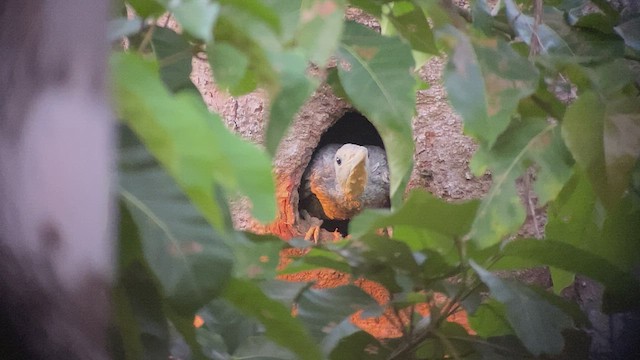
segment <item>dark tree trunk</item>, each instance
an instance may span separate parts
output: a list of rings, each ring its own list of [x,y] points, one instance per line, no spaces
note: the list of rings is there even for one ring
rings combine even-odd
[[[1,0],[0,5],[0,359],[106,359],[106,331],[109,303],[109,286],[112,269],[110,193],[113,148],[112,123],[106,93],[105,73],[108,50],[106,31],[109,2],[101,0]]]

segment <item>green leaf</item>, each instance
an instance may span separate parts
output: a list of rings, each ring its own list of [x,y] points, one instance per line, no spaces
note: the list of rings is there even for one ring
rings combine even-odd
[[[471,13],[474,27],[482,30],[485,34],[489,35],[493,34],[492,22],[493,20],[490,7],[487,0],[477,0],[471,3]]]
[[[268,26],[273,31],[276,33],[280,33],[280,19],[277,13],[270,7],[266,5],[260,0],[245,0],[241,1],[231,0],[220,0],[220,3],[231,8],[236,12],[241,12],[251,17],[254,21],[258,21]]]
[[[197,315],[204,321],[203,325],[196,330],[198,343],[202,346],[203,353],[208,354],[229,354],[234,352],[249,338],[262,333],[260,324],[255,320],[245,316],[229,302],[224,299],[218,298],[209,303],[198,311]]]
[[[276,300],[283,304],[288,308],[292,308],[300,294],[312,285],[313,283],[284,281],[279,280],[260,281],[260,287],[265,295],[272,299]]]
[[[235,259],[234,276],[240,278],[254,280],[275,278],[276,274],[276,269],[279,263],[280,257],[280,252],[285,244],[281,239],[274,237],[263,237],[253,236],[248,238],[241,233],[235,233],[233,237],[234,238],[230,245],[234,254]]]
[[[593,12],[589,9],[590,5],[585,1],[582,6],[571,9],[566,13],[567,20],[570,25],[588,29],[596,30],[606,34],[610,34],[613,33],[613,28],[616,23],[616,19],[603,13]]]
[[[413,50],[436,55],[438,54],[438,50],[435,44],[435,40],[429,24],[422,10],[418,7],[414,7],[411,11],[398,15],[394,14],[393,12],[387,16],[397,31],[410,43]]]
[[[534,261],[539,264],[550,265],[574,273],[582,274],[600,282],[607,287],[608,308],[616,310],[627,308],[640,304],[640,282],[631,274],[622,270],[621,268],[598,255],[563,242],[550,240],[523,239],[511,242],[504,247],[503,252],[505,256],[522,257]]]
[[[337,345],[332,350],[329,357],[332,360],[357,359],[361,359],[366,355],[366,360],[380,360],[387,359],[391,352],[374,337],[365,331],[357,331],[347,336],[343,337]]]
[[[249,60],[245,54],[230,44],[222,42],[217,42],[207,46],[208,59],[214,74],[214,78],[217,86],[229,92],[234,96],[242,94],[246,89],[243,88],[247,75]]]
[[[618,58],[624,56],[624,43],[621,38],[613,34],[608,34],[597,31],[578,31],[567,23],[565,13],[553,7],[544,7],[543,18],[544,26],[549,27],[554,34],[561,37],[564,43],[569,47],[569,51],[553,51],[552,54],[558,54],[572,62],[582,62],[589,63],[594,61],[598,61]],[[548,39],[542,38],[543,44]],[[544,34],[541,30],[540,35]]]
[[[315,339],[319,340],[324,338],[330,333],[347,317],[359,310],[365,308],[372,308],[378,306],[376,301],[358,287],[350,285],[327,289],[309,289],[302,293],[298,299],[297,306],[297,316],[305,325]]]
[[[521,12],[517,4],[512,0],[504,0],[506,11],[506,15],[510,25],[520,38],[529,45],[531,45],[531,41],[534,35],[534,18]],[[574,55],[568,44],[550,27],[542,22],[538,27],[537,37],[543,54]]]
[[[254,145],[237,137],[228,130],[217,115],[209,113],[201,99],[190,93],[182,93],[172,97],[162,85],[157,76],[144,61],[134,55],[120,54],[112,57],[111,65],[115,78],[117,109],[118,115],[133,129],[150,151],[167,170],[207,219],[219,230],[227,229],[226,215],[214,197],[214,184],[221,186],[230,194],[240,192],[248,196],[253,205],[252,213],[259,220],[265,222],[272,220],[275,215],[275,187],[269,157]]]
[[[595,209],[596,197],[587,178],[577,169],[556,200],[547,207],[547,222],[545,226],[545,236],[549,239],[556,239],[582,249],[588,249],[600,242],[601,230],[596,223]],[[550,272],[553,284],[554,292],[559,293],[573,282],[576,274],[554,267],[550,267]]]
[[[506,309],[505,305],[493,299],[489,299],[489,300],[481,304],[476,311],[476,312],[468,316],[469,325],[473,328],[479,336],[486,338],[514,334],[514,332],[506,317]]]
[[[464,355],[470,354],[472,351],[471,345],[473,338],[469,336],[466,330],[460,324],[444,321],[438,329],[434,330],[434,337],[430,338],[423,342],[416,352],[416,355],[420,358],[436,359],[455,358]],[[457,352],[454,355],[453,351]]]
[[[471,260],[470,264],[482,280],[489,288],[493,297],[506,306],[507,320],[523,343],[530,352],[537,356],[543,353],[552,354],[560,353],[565,345],[561,330],[572,327],[572,321],[565,313],[545,300],[534,291],[517,282],[510,280],[502,280],[484,269]]]
[[[410,48],[398,38],[390,38],[382,36],[374,31],[358,24],[347,22],[338,54],[338,72],[341,84],[353,105],[372,122],[380,134],[386,146],[391,176],[390,192],[393,206],[397,207],[401,203],[405,185],[411,172],[414,147],[411,126],[412,117],[415,111],[415,93],[413,89],[415,82],[411,74],[414,63]]]
[[[338,252],[347,259],[351,268],[349,268],[351,274],[355,277],[363,276],[370,280],[378,282],[384,286],[391,292],[399,292],[403,290],[398,282],[398,276],[411,276],[420,281],[422,273],[420,268],[417,264],[413,254],[407,245],[403,243],[389,238],[376,235],[369,235],[351,240],[347,247]]]
[[[635,50],[640,51],[640,17],[636,17],[622,23],[613,29],[623,38],[626,45]]]
[[[280,39],[283,44],[294,42],[298,27],[301,15],[301,11],[303,0],[263,0],[262,2],[273,10],[278,16],[280,24]]]
[[[317,248],[313,248],[298,260],[295,261],[290,264],[284,269],[280,270],[279,274],[291,274],[321,268],[328,268],[347,273],[351,270],[347,261],[347,260],[337,253]]]
[[[303,57],[291,52],[270,53],[270,60],[274,69],[280,78],[279,85],[279,90],[271,102],[268,126],[266,130],[266,148],[273,155],[276,151],[278,145],[299,109],[306,101],[316,88],[318,83],[309,79],[306,75],[307,63]]]
[[[549,267],[550,274],[553,286],[553,290],[555,294],[561,294],[562,291],[573,284],[575,280],[575,274],[555,267]]]
[[[355,239],[368,233],[374,233],[376,230],[390,226],[408,226],[432,231],[451,238],[464,236],[469,230],[480,202],[474,200],[463,203],[450,203],[438,198],[423,190],[417,189],[410,192],[404,205],[400,208],[392,212],[376,210],[366,210],[353,219],[350,224],[349,232]]]
[[[525,58],[516,53],[506,42],[495,39],[473,38],[471,39],[454,28],[450,28],[441,36],[453,49],[444,73],[446,87],[449,100],[456,110],[463,117],[465,133],[477,139],[481,145],[490,148],[502,132],[507,128],[512,117],[516,111],[519,101],[533,93],[537,87],[539,73],[535,67]]]
[[[248,337],[245,342],[233,353],[233,358],[240,359],[250,359],[273,360],[294,360],[298,359],[293,353],[275,344],[274,342],[263,336]]]
[[[293,351],[301,359],[322,359],[321,353],[316,343],[303,326],[296,319],[292,318],[290,309],[277,301],[269,298],[263,293],[257,285],[249,281],[238,279],[232,279],[223,293],[223,297],[229,301],[242,312],[259,320],[265,327],[265,335],[267,336],[277,344]]]
[[[306,59],[319,66],[324,66],[329,58],[337,49],[342,33],[344,25],[343,17],[346,5],[346,0],[314,0],[312,1],[302,1],[300,11],[299,21],[295,39],[297,44],[305,54]]]
[[[113,42],[121,40],[123,37],[127,37],[137,33],[143,29],[144,23],[141,18],[136,16],[130,19],[122,17],[110,20],[108,25],[107,36],[109,42]]]
[[[580,167],[587,173],[596,193],[605,206],[610,209],[618,203],[629,185],[631,171],[640,154],[640,107],[636,101],[630,98],[622,96],[610,99],[605,103],[593,92],[587,91],[578,98],[567,110],[562,128],[562,133],[567,145]]]
[[[144,258],[137,227],[125,205],[120,201],[119,212],[120,216],[119,233],[119,245],[117,281],[113,291],[112,298],[114,304],[115,322],[118,328],[118,337],[115,343],[121,346],[121,358],[128,359],[157,358],[166,358],[169,353],[169,336],[168,323],[163,311],[162,294],[155,277],[151,272]]]
[[[178,333],[182,337],[183,343],[189,347],[190,351],[186,351],[196,360],[205,360],[209,358],[204,355],[198,336],[199,331],[193,325],[193,314],[179,314],[167,308],[167,316],[177,332],[177,333],[172,334],[172,339],[176,340]],[[176,349],[172,346],[172,356]]]
[[[338,97],[344,99],[348,97],[340,82],[338,71],[335,67],[327,69],[328,74],[327,75],[326,83],[330,86],[334,94]]]
[[[160,75],[162,80],[173,93],[183,89],[188,88],[195,89],[190,77],[192,69],[192,54],[191,45],[180,35],[171,29],[161,27],[157,27],[153,32],[151,44],[160,66]]]
[[[498,243],[504,237],[516,231],[525,220],[525,211],[517,192],[515,180],[524,174],[527,168],[534,163],[538,166],[537,178],[534,189],[538,196],[540,205],[554,199],[571,176],[572,172],[570,156],[563,144],[558,127],[541,119],[526,119],[516,122],[502,135],[492,150],[488,152],[478,150],[470,165],[476,174],[485,172],[488,166],[492,173],[493,181],[491,189],[482,201],[475,219],[470,236],[477,245],[482,248]]]
[[[350,0],[349,3],[354,6],[355,6],[376,17],[380,18],[382,14],[382,5],[394,1],[392,0]]]
[[[181,313],[188,313],[197,309],[209,301],[221,291],[231,274],[232,257],[220,234],[216,233],[184,195],[169,176],[130,132],[123,130],[121,138],[120,167],[120,197],[136,225],[142,246],[144,257],[161,285],[164,295],[175,309]]]
[[[237,86],[231,89],[236,96],[253,91],[257,84],[269,93],[275,93],[278,89],[278,77],[272,67],[267,52],[279,52],[284,50],[277,33],[266,24],[248,13],[231,6],[223,6],[215,28],[216,43],[225,43],[242,52],[248,61],[246,74]]]
[[[127,0],[126,2],[131,6],[140,17],[145,18],[152,16],[158,16],[166,11],[164,7],[157,2],[159,1],[151,0]]]
[[[176,19],[187,32],[200,39],[208,42],[212,39],[214,26],[221,6],[217,3],[213,3],[208,0],[184,0],[180,1],[162,0],[156,0],[163,4],[168,11],[172,12]]]
[[[634,271],[638,264],[638,259],[640,259],[640,220],[640,209],[628,195],[620,203],[617,207],[607,212],[607,215],[602,226],[602,237],[597,246],[592,250],[601,256],[606,258],[611,262],[628,271]]]

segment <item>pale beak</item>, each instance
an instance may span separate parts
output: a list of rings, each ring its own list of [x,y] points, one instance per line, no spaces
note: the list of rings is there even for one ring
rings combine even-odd
[[[368,178],[368,150],[362,146],[351,144],[344,144],[336,153],[336,157],[341,159],[341,165],[336,164],[336,179],[338,184],[342,189],[346,197],[351,199],[359,197],[364,191]]]

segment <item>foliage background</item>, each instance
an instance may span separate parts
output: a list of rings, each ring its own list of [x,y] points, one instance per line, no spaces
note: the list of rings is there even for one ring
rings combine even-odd
[[[130,52],[113,56],[114,82],[119,115],[123,120],[121,159],[121,233],[120,280],[115,297],[117,312],[113,351],[128,359],[172,353],[177,357],[234,358],[253,356],[276,358],[349,358],[351,354],[369,354],[371,358],[516,357],[560,352],[564,348],[565,330],[585,326],[584,316],[556,295],[494,276],[483,268],[510,269],[550,264],[556,292],[571,281],[574,272],[587,275],[606,284],[605,312],[623,311],[636,304],[640,287],[628,271],[638,257],[636,183],[628,184],[639,155],[637,93],[632,64],[638,56],[633,29],[636,19],[619,16],[607,3],[597,2],[603,14],[588,13],[581,2],[560,2],[544,9],[544,23],[536,24],[531,4],[523,3],[524,14],[509,0],[494,14],[482,0],[472,4],[472,15],[432,1],[351,1],[381,19],[383,36],[341,19],[345,3],[338,1],[282,2],[130,1],[139,14],[152,19],[169,9],[186,31],[182,36],[142,19],[114,19],[114,39],[129,34]],[[432,306],[430,316],[413,312],[400,339],[381,343],[343,320],[357,308],[366,308],[369,315],[378,313],[375,302],[355,286],[324,290],[273,280],[281,242],[232,231],[224,194],[245,193],[253,202],[253,216],[267,222],[275,212],[269,158],[295,112],[318,83],[306,75],[307,60],[322,65],[335,50],[339,60],[337,70],[329,72],[329,83],[375,124],[388,147],[392,172],[393,213],[367,212],[352,221],[351,240],[315,248],[296,263],[297,269],[328,267],[381,282],[394,294],[390,306],[401,310],[426,301]],[[477,176],[490,169],[494,184],[484,200],[451,205],[422,193],[412,193],[404,206],[402,196],[412,167],[411,124],[416,90],[424,86],[410,75],[415,63],[440,50],[449,55],[444,81],[451,103],[464,120],[465,132],[480,144],[470,166]],[[266,133],[266,153],[227,132],[218,116],[209,114],[189,80],[192,54],[209,57],[217,83],[237,95],[261,86],[271,99],[271,118]],[[514,182],[534,164],[537,181],[525,187],[537,194],[540,206],[551,202],[545,241],[527,239],[506,243],[525,220],[526,208],[522,205]],[[444,320],[460,303],[472,315],[474,335]],[[554,85],[573,89],[580,95],[571,105],[554,98]],[[381,239],[374,230],[393,225],[393,239]],[[436,303],[434,293],[445,293],[454,301]],[[191,323],[196,312],[205,325],[195,329]],[[295,240],[288,244],[305,249],[309,245]],[[539,36],[539,45],[531,37],[532,28]],[[294,303],[297,317],[289,316]],[[456,274],[458,282],[444,280]],[[476,296],[489,291],[490,298]]]

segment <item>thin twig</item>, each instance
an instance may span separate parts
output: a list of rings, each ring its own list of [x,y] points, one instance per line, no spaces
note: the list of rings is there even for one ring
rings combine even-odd
[[[146,32],[140,45],[138,49],[139,54],[140,53],[144,53],[145,50],[148,45],[151,41],[154,30],[155,32],[156,24],[152,23],[149,28],[147,32]]]
[[[414,329],[415,323],[414,325],[414,320],[415,304],[412,304],[410,309],[409,324],[409,331],[408,329],[409,336],[413,336]]]
[[[533,29],[531,37],[530,54],[530,59],[536,56],[540,53],[541,45],[540,39],[538,34],[539,26],[542,22],[543,0],[534,0],[534,22]]]
[[[168,24],[172,16],[172,13],[168,13],[163,25],[163,27],[168,27]]]
[[[529,212],[532,218],[534,227],[535,235],[537,239],[542,239],[542,232],[539,223],[537,219],[535,205],[533,204],[531,182],[531,178],[533,175],[531,171],[527,171],[524,176],[524,190]]]

